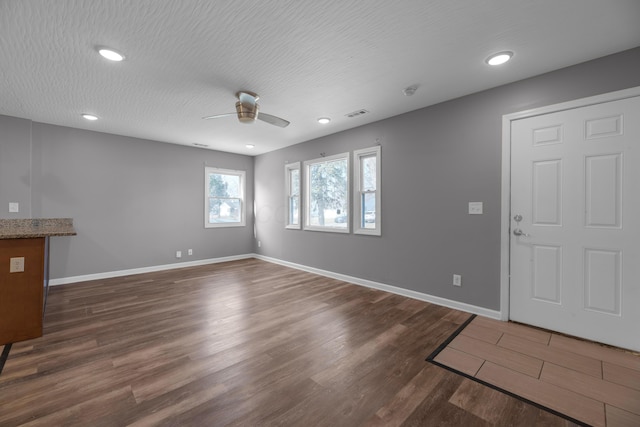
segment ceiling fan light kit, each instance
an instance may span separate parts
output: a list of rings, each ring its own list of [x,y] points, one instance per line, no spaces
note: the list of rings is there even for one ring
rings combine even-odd
[[[246,124],[250,124],[254,122],[258,116],[259,108],[258,104],[254,104],[253,106],[247,104],[243,104],[240,100],[236,104],[236,109],[238,120],[242,123]]]
[[[249,124],[254,122],[257,119],[282,128],[289,126],[290,122],[281,118],[271,115],[263,113],[259,113],[259,105],[256,103],[259,97],[256,93],[248,91],[240,91],[235,94],[238,99],[236,103],[236,113],[229,113],[203,117],[203,119],[215,119],[235,115],[241,123]]]

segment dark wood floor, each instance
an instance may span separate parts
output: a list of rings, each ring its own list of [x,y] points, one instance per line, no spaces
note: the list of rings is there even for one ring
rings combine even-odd
[[[0,425],[87,426],[163,425],[180,426],[478,426],[566,426],[572,423],[424,361],[427,356],[467,319],[469,314],[253,259],[240,261],[61,286],[51,289],[42,338],[15,344],[0,378]]]

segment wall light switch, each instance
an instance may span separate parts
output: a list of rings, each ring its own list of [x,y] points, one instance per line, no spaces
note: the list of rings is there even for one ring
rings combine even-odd
[[[17,202],[9,202],[9,212],[11,213],[15,213],[19,212],[19,203]]]
[[[479,215],[483,214],[483,202],[469,202],[468,207],[468,213],[471,215]]]
[[[180,251],[176,251],[176,258],[181,258],[182,256],[182,252]]]
[[[23,257],[12,257],[14,258],[10,258],[10,273],[24,272],[24,266],[25,258]]]

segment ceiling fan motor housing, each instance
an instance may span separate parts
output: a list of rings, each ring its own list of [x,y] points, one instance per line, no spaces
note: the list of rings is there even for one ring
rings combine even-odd
[[[236,108],[238,119],[241,123],[253,123],[257,119],[258,115],[259,107],[257,103],[252,105],[253,104],[248,104],[237,101],[236,104]]]

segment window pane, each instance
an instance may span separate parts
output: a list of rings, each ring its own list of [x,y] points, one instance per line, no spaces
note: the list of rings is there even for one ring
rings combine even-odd
[[[291,186],[290,191],[290,195],[293,196],[297,196],[299,195],[300,185],[300,170],[298,169],[292,169],[294,170],[290,170],[290,184]]]
[[[235,223],[240,222],[241,204],[239,199],[231,199],[209,198],[209,223]]]
[[[376,227],[376,193],[362,193],[362,207],[361,212],[363,212],[363,216],[361,219],[361,224],[362,228],[375,229]]]
[[[338,228],[347,228],[347,223],[348,183],[347,172],[348,164],[347,159],[340,159],[338,160],[311,164],[309,167],[309,187],[310,191],[309,198],[310,203],[309,210],[309,225],[314,226]]]
[[[209,177],[209,195],[212,197],[226,198],[224,197],[236,198],[240,198],[240,176],[236,175],[232,175],[212,173]]]
[[[289,224],[292,225],[298,225],[299,223],[299,198],[297,197],[290,197],[289,200]]]
[[[362,191],[375,191],[377,187],[376,178],[376,166],[377,160],[376,156],[370,156],[361,158],[362,166]]]

